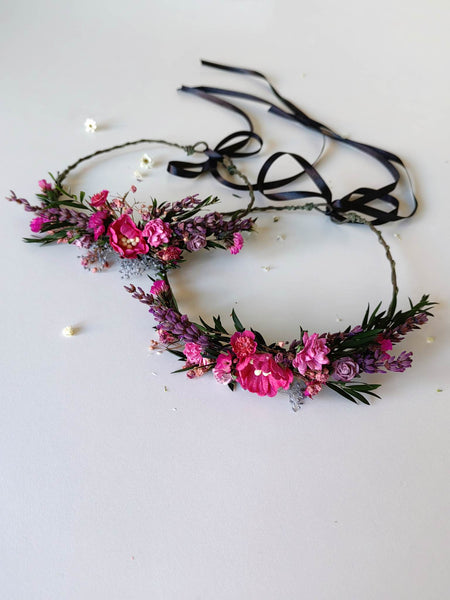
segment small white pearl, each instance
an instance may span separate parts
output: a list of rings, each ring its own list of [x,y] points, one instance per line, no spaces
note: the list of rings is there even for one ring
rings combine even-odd
[[[426,342],[429,344],[434,343],[435,339],[434,337],[430,336],[431,337],[427,337]]]
[[[254,373],[255,376],[260,376],[262,372],[261,370],[255,370]]]
[[[62,330],[62,334],[66,337],[70,337],[74,335],[75,335],[75,329],[71,326],[67,326]]]

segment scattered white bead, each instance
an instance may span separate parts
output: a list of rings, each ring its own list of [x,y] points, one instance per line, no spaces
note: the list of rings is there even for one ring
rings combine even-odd
[[[86,132],[93,133],[95,132],[97,128],[97,124],[96,121],[90,118],[89,118],[87,119],[86,119],[84,124],[85,130]]]
[[[165,384],[163,387],[163,391],[166,392],[168,392],[169,391],[167,386]]]
[[[133,175],[138,182],[142,182],[143,181],[143,177],[139,170],[135,170],[133,174]]]
[[[402,239],[401,238],[400,234],[396,233],[393,234],[394,238],[398,239]]]
[[[154,376],[158,376],[158,373],[157,373],[153,371],[152,374]]]
[[[278,222],[280,219],[280,217],[276,216],[273,217],[273,222]]]
[[[336,322],[342,322],[342,318],[340,318],[337,314],[336,316]]]
[[[269,266],[261,266],[262,267],[260,268],[266,272],[270,271],[271,269],[271,267]]]
[[[286,235],[284,234],[279,234],[278,236],[277,234],[276,240],[279,241],[284,241],[286,239]]]
[[[434,343],[435,339],[434,337],[430,336],[431,337],[427,337],[426,342],[429,344]]]
[[[76,334],[75,329],[71,326],[67,326],[62,330],[62,334],[66,337],[70,337]]]
[[[143,169],[148,170],[153,167],[153,160],[148,154],[144,154],[141,158],[140,163],[140,168]]]

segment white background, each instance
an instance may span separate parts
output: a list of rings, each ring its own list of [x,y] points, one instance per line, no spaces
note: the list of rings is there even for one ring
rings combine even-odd
[[[2,197],[11,189],[32,201],[39,180],[98,148],[142,137],[160,137],[189,144],[204,138],[212,145],[244,124],[237,116],[175,90],[181,84],[217,85],[269,96],[263,83],[199,66],[200,57],[261,70],[307,114],[354,138],[398,153],[410,166],[421,203],[415,218],[382,228],[398,263],[401,307],[427,293],[440,303],[435,317],[422,331],[412,333],[400,349],[414,350],[414,366],[405,373],[371,377],[382,384],[381,399],[369,407],[355,405],[326,390],[293,414],[285,394],[269,399],[219,386],[210,375],[194,381],[169,373],[179,366],[173,356],[148,352],[153,323],[145,308],[125,294],[117,267],[96,276],[79,267],[76,247],[25,245],[30,215],[8,202],[0,203],[2,297],[0,440],[0,596],[6,600],[154,600],[253,600],[310,598],[314,600],[440,600],[448,594],[449,493],[448,192],[450,181],[448,75],[450,10],[445,0],[360,2],[243,0],[30,2],[1,3],[1,140],[0,185]],[[360,321],[367,302],[389,301],[389,274],[383,251],[369,231],[353,226],[336,226],[320,215],[288,213],[277,223],[265,215],[238,258],[219,251],[195,255],[172,280],[182,307],[193,318],[221,313],[226,323],[234,306],[244,324],[261,330],[269,340],[295,338],[300,323],[311,331],[337,330]],[[228,209],[240,202],[206,175],[198,180],[179,180],[164,171],[167,160],[185,158],[180,152],[157,146],[119,152],[76,171],[68,181],[74,190],[126,192],[143,151],[155,158],[155,168],[139,186],[138,199],[176,200],[191,193],[218,194]],[[271,151],[292,150],[311,158],[321,143],[315,135],[267,114],[262,107],[249,106],[257,129],[265,139],[264,154],[239,165],[253,176]],[[329,146],[323,172],[337,196],[361,184],[382,185],[387,175],[353,152]],[[100,125],[96,134],[85,133],[83,123],[90,116]],[[67,340],[60,331],[69,324],[79,327],[78,335]]]

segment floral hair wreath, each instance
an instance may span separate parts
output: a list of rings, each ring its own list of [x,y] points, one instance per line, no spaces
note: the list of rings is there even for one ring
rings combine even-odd
[[[163,272],[179,266],[183,261],[183,253],[214,248],[228,249],[232,254],[237,254],[243,246],[242,231],[250,231],[253,227],[254,219],[244,217],[251,211],[254,200],[253,193],[248,208],[227,213],[213,212],[199,214],[202,210],[219,202],[219,198],[210,196],[201,200],[195,194],[178,201],[158,203],[154,198],[149,205],[129,200],[138,189],[133,185],[124,195],[112,197],[108,190],[102,190],[88,198],[83,190],[76,195],[64,187],[64,181],[68,174],[81,163],[99,155],[132,145],[155,143],[181,148],[189,155],[203,152],[204,143],[200,142],[192,146],[185,146],[163,140],[142,139],[104,149],[79,159],[55,177],[50,174],[52,183],[44,179],[39,181],[40,192],[36,195],[41,204],[33,206],[24,198],[20,198],[12,191],[8,199],[22,205],[27,212],[35,214],[30,224],[31,231],[41,235],[23,239],[27,242],[45,245],[55,242],[73,244],[79,248],[86,249],[87,253],[79,257],[84,268],[97,272],[109,267],[115,258],[120,258],[120,270],[124,278],[139,275],[150,269]],[[229,171],[237,172],[230,160]]]
[[[433,303],[427,294],[406,310],[396,310],[398,289],[395,265],[389,246],[375,225],[402,218],[397,213],[398,202],[390,196],[379,196],[389,193],[398,182],[377,190],[363,189],[367,197],[353,207],[351,202],[338,214],[329,197],[326,186],[312,165],[297,155],[297,160],[321,190],[321,194],[308,192],[265,195],[273,200],[322,196],[326,203],[309,202],[301,205],[255,207],[253,187],[243,172],[238,169],[227,154],[210,150],[204,141],[189,147],[161,140],[141,139],[101,150],[77,160],[50,182],[40,180],[39,206],[32,206],[25,198],[18,198],[13,191],[8,199],[23,205],[26,211],[35,213],[30,227],[40,237],[26,238],[27,242],[74,244],[88,251],[81,259],[83,266],[95,272],[109,266],[112,257],[119,257],[124,278],[139,274],[149,269],[157,271],[149,293],[132,285],[125,287],[132,296],[148,306],[157,323],[158,341],[151,344],[161,346],[177,356],[185,363],[182,369],[191,379],[211,371],[218,382],[234,389],[237,385],[260,396],[274,397],[279,390],[287,390],[293,410],[298,410],[306,397],[314,397],[325,386],[352,401],[369,404],[367,396],[379,397],[375,392],[380,384],[370,384],[360,380],[364,373],[402,372],[412,364],[412,352],[403,351],[397,357],[390,353],[394,344],[403,340],[406,334],[427,322]],[[292,341],[267,343],[260,332],[244,327],[233,309],[234,331],[228,333],[218,315],[211,325],[200,317],[197,324],[180,312],[169,278],[169,270],[182,265],[184,252],[195,252],[201,249],[223,248],[236,255],[243,246],[242,231],[252,230],[254,221],[248,214],[270,210],[317,210],[340,222],[363,224],[369,227],[383,247],[391,269],[392,297],[387,309],[381,310],[381,301],[372,312],[368,306],[360,325],[335,333],[311,333],[300,326],[300,337]],[[176,202],[130,203],[129,194],[136,191],[135,185],[124,195],[112,198],[106,189],[87,199],[85,192],[74,194],[62,185],[68,174],[82,162],[104,153],[142,143],[159,143],[183,149],[187,154],[206,153],[208,167],[216,178],[223,182],[216,166],[221,163],[231,176],[239,177],[244,185],[226,183],[229,187],[248,190],[250,199],[245,208],[231,212],[212,212],[200,214],[201,210],[219,202],[215,196],[200,200],[195,195]],[[381,197],[396,207],[392,213],[373,212],[366,203],[375,197]],[[189,177],[183,170],[187,163],[169,163],[169,171]],[[375,149],[379,160],[386,162],[385,151]],[[376,218],[371,221],[361,217],[361,213]],[[394,155],[395,163],[404,164]]]

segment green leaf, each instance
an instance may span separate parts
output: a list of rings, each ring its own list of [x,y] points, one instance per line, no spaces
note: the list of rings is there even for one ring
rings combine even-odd
[[[245,329],[242,324],[238,318],[234,309],[233,308],[231,315],[231,316],[233,320],[236,331],[241,332]]]
[[[266,342],[264,338],[261,333],[253,329],[250,330],[255,334],[255,339],[258,345],[261,346],[267,346]]]
[[[357,403],[357,401],[349,394],[337,385],[330,382],[325,383],[329,388],[338,393],[347,399],[355,403]]]
[[[370,304],[369,303],[363,319],[361,326],[364,330],[366,328],[368,320],[370,308]]]
[[[168,348],[167,347],[167,351],[172,354],[183,360],[187,359],[186,358],[184,354],[182,352]]]
[[[221,319],[220,316],[214,317],[213,315],[213,318],[216,330],[227,335],[228,335],[228,333],[221,323]]]

